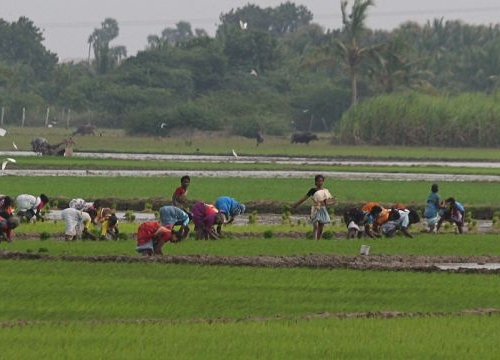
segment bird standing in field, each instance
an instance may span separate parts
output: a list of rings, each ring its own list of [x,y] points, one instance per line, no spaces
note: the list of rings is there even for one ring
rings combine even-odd
[[[6,158],[2,163],[2,168],[1,166],[2,171],[5,170],[6,167],[9,162],[14,163],[16,163],[16,160],[12,158]]]

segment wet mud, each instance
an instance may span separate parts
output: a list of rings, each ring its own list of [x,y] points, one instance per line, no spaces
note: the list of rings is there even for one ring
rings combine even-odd
[[[139,256],[112,255],[90,256],[69,255],[53,256],[54,255],[15,252],[5,250],[0,252],[0,260],[22,260],[88,262],[111,263],[141,263],[186,264],[214,266],[243,266],[273,268],[299,268],[332,269],[368,270],[385,271],[439,272],[469,273],[500,274],[500,267],[488,267],[487,264],[500,264],[500,256],[427,256],[405,255],[373,255],[357,256],[314,254],[297,256],[243,256],[193,255],[168,255],[147,257]],[[456,267],[442,268],[441,264],[456,264]],[[481,267],[477,266],[473,268],[465,266],[467,264],[485,265]],[[462,268],[459,264],[465,264]]]

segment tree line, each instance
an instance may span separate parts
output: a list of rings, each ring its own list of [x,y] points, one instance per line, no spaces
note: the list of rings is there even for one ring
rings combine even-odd
[[[109,17],[89,35],[89,59],[59,64],[57,55],[44,48],[42,31],[25,16],[12,23],[0,19],[0,104],[5,124],[17,124],[25,108],[27,126],[46,124],[47,107],[51,107],[54,120],[65,121],[64,114],[71,113],[73,123],[91,123],[100,127],[123,127],[130,133],[148,135],[183,127],[211,130],[227,129],[238,135],[253,136],[258,130],[266,134],[283,135],[293,131],[332,131],[336,142],[377,142],[368,133],[362,140],[346,122],[353,122],[353,114],[373,113],[362,109],[377,103],[374,99],[381,96],[394,97],[394,104],[404,107],[412,104],[401,104],[402,99],[410,102],[415,98],[448,103],[448,98],[466,93],[496,96],[500,78],[500,25],[472,25],[458,21],[434,19],[422,25],[407,21],[391,31],[373,30],[365,26],[373,0],[341,0],[339,9],[342,15],[342,28],[326,29],[313,22],[313,15],[305,6],[287,2],[275,7],[262,8],[251,3],[220,15],[220,23],[214,37],[210,37],[204,29],[192,29],[190,22],[180,21],[176,26],[148,36],[146,49],[129,58],[125,47],[109,45],[119,34],[119,23]],[[489,113],[489,121],[497,121],[496,110]],[[383,121],[384,114],[377,111],[380,120],[370,118],[370,122]],[[356,119],[358,126],[365,120]],[[488,122],[485,128],[495,125]],[[474,141],[463,141],[469,145]]]

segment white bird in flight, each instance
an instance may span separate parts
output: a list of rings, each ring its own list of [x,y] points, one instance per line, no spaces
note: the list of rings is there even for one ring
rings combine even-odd
[[[247,28],[248,23],[247,25],[247,23],[242,21],[242,20],[239,21],[240,27],[242,30],[246,30]]]
[[[5,170],[6,167],[9,162],[14,163],[16,163],[16,160],[12,158],[7,158],[3,161],[2,166],[2,170]]]
[[[18,148],[16,144],[15,143],[14,141],[12,144],[14,149],[17,150],[18,150]]]
[[[239,157],[238,156],[234,149],[232,149],[232,153],[235,158]]]
[[[258,76],[258,74],[256,70],[252,68],[250,72],[250,74],[254,76]]]
[[[164,121],[160,126],[161,129],[162,127],[162,129],[167,127],[167,125]]]

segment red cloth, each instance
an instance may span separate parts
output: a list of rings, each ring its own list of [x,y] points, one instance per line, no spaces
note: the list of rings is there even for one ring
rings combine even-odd
[[[161,226],[157,221],[148,221],[140,224],[138,229],[137,238],[137,242],[138,246],[143,245],[150,241],[153,237],[156,232]],[[166,242],[171,239],[171,230],[167,228],[159,237]]]
[[[179,188],[176,188],[173,194],[174,196],[178,197],[186,194],[187,192],[187,190],[182,187],[177,187]]]

